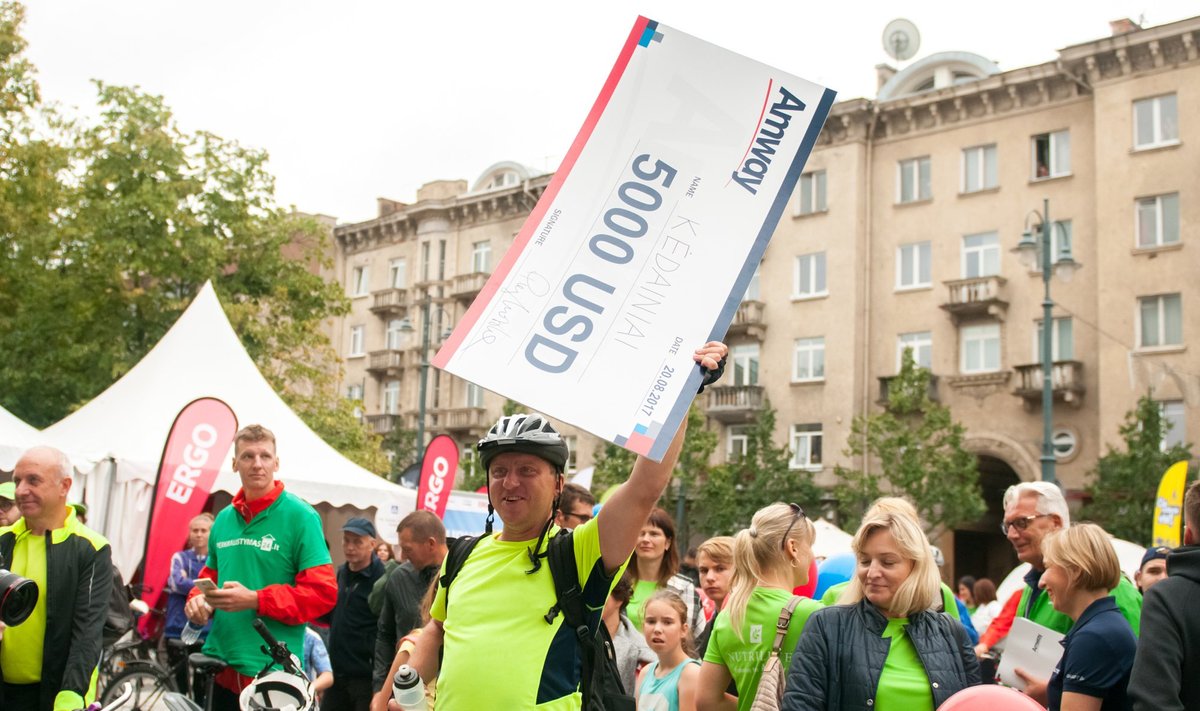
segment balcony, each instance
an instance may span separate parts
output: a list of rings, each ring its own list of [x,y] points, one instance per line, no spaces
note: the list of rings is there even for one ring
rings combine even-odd
[[[741,303],[728,330],[728,336],[738,336],[745,335],[761,341],[765,336],[766,325],[764,316],[765,304],[760,301],[748,300]]]
[[[1082,405],[1082,397],[1085,391],[1083,363],[1075,360],[1053,361],[1051,373],[1052,392],[1054,400],[1068,403],[1077,408]],[[1039,407],[1041,403],[1043,382],[1043,370],[1041,363],[1016,366],[1017,384],[1012,393],[1023,398],[1026,409],[1031,411]]]
[[[406,314],[409,304],[409,295],[407,289],[393,288],[372,292],[372,303],[370,307],[371,312],[381,317],[402,316]]]
[[[429,430],[463,434],[482,435],[492,423],[487,420],[484,408],[479,407],[438,409],[433,411]]]
[[[706,410],[708,415],[726,424],[734,424],[752,422],[764,405],[764,387],[757,385],[744,385],[740,386],[714,386],[707,389],[708,395]]]
[[[368,354],[368,362],[366,370],[373,376],[377,378],[399,376],[406,365],[406,351],[398,349],[387,349],[379,351],[373,351]]]
[[[965,319],[986,316],[990,316],[1003,320],[1009,303],[1003,297],[1006,280],[998,275],[988,276],[949,281],[944,282],[948,289],[948,301],[940,306],[948,312],[956,323]]]
[[[483,287],[490,275],[483,272],[474,272],[456,276],[451,281],[449,290],[451,297],[468,304],[476,297]]]
[[[897,374],[892,376],[880,376],[876,379],[879,381],[879,394],[876,403],[882,406],[887,406],[893,382],[898,378]],[[927,395],[930,400],[935,402],[939,401],[938,386],[938,376],[930,374],[927,389]]]

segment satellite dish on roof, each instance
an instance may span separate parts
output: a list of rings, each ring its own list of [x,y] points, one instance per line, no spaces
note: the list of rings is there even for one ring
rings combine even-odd
[[[888,23],[884,30],[882,37],[882,43],[886,53],[898,62],[907,60],[915,56],[920,44],[920,35],[916,25],[907,19],[899,18]]]

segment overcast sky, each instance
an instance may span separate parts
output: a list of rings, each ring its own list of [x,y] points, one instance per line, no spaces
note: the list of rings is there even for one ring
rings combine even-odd
[[[881,47],[882,28],[894,17],[910,18],[922,33],[918,59],[938,51],[965,50],[996,60],[1003,71],[1053,59],[1059,48],[1109,35],[1108,20],[1143,17],[1145,26],[1164,24],[1200,13],[1195,0],[1094,0],[1088,3],[1016,0],[998,3],[902,2],[722,2],[650,0],[459,2],[260,0],[31,0],[25,30],[45,98],[94,114],[93,78],[162,94],[185,130],[205,130],[269,151],[280,203],[354,222],[374,217],[376,196],[411,202],[419,185],[434,179],[476,179],[492,163],[513,159],[540,171],[554,171],[584,119],[638,14],[838,90],[840,100],[875,95],[875,65],[889,60]]]

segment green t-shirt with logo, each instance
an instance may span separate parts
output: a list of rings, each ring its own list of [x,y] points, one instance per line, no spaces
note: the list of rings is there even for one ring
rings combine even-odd
[[[626,614],[640,635],[643,629],[644,611],[645,604],[660,587],[655,580],[639,580],[634,586],[633,592],[626,608]]]
[[[772,646],[780,613],[792,598],[790,591],[761,587],[754,590],[748,602],[741,630],[741,638],[734,632],[728,610],[716,617],[704,661],[723,665],[727,668],[739,691],[738,702],[739,711],[745,711],[751,707],[757,692],[763,668]],[[793,653],[809,616],[824,605],[804,597],[797,605],[793,613],[780,652],[780,660],[785,669],[790,665]]]
[[[890,639],[889,649],[877,686],[875,708],[879,711],[933,711],[934,707],[931,687],[925,668],[906,630],[909,620],[905,618],[888,619],[882,638]]]
[[[229,581],[235,581],[252,590],[260,590],[272,584],[294,585],[297,572],[331,563],[319,516],[309,504],[284,489],[275,502],[247,522],[232,505],[218,513],[211,530],[207,566],[216,570],[218,587]],[[264,642],[252,626],[257,614],[254,610],[227,612],[214,612],[212,627],[203,649],[205,654],[222,659],[242,674],[252,676],[258,673],[270,659],[259,650]],[[302,656],[305,625],[289,625],[264,616],[268,629],[298,657]]]
[[[550,624],[543,618],[556,601],[555,588],[546,558],[536,573],[528,574],[532,566],[529,552],[536,541],[500,541],[497,534],[479,541],[448,590],[439,585],[430,616],[444,623],[443,660],[437,684],[437,711],[475,711],[479,709],[578,711],[583,700],[577,690],[576,641],[573,631],[564,627],[561,613]],[[604,571],[596,518],[573,530],[573,539],[577,571],[591,624],[598,625],[605,602],[621,570],[609,577]],[[553,526],[541,550],[559,529]]]

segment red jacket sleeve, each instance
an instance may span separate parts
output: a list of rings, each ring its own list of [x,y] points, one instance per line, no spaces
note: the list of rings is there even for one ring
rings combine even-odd
[[[258,591],[258,614],[292,625],[307,623],[328,612],[335,606],[337,598],[337,583],[333,564],[325,564],[300,571],[296,576],[295,585],[272,584]]]
[[[1023,588],[1020,588],[1010,596],[999,615],[992,621],[985,632],[981,634],[980,642],[990,648],[1006,637],[1012,626],[1022,593]]]
[[[217,581],[217,573],[216,569],[209,568],[208,566],[204,566],[198,574],[196,579],[205,578],[212,580],[215,585]],[[193,587],[186,598],[188,601],[197,595],[203,594],[199,588]]]

